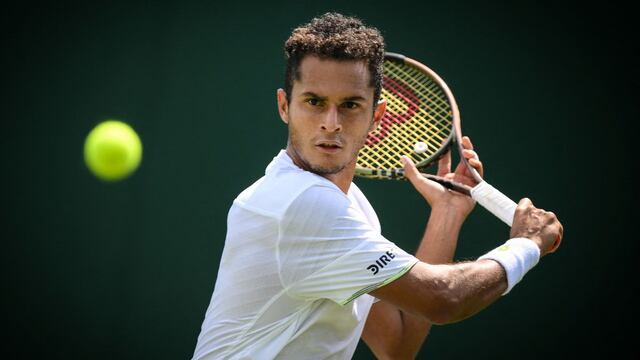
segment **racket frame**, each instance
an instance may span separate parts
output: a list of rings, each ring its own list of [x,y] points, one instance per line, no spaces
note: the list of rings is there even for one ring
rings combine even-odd
[[[509,226],[512,227],[517,204],[508,197],[485,181],[480,175],[478,171],[469,164],[467,159],[462,155],[464,149],[462,145],[461,118],[457,103],[449,87],[439,75],[422,63],[398,53],[387,52],[384,59],[404,64],[408,64],[428,75],[444,92],[451,106],[452,118],[452,126],[450,134],[442,146],[430,157],[417,163],[416,166],[423,176],[439,183],[447,188],[470,196],[482,206]],[[469,170],[477,185],[473,187],[430,174],[422,173],[422,170],[432,165],[449,150],[453,143],[457,144],[461,160]],[[356,167],[356,175],[361,177],[383,179],[405,179],[403,168],[391,169],[372,169]],[[562,241],[559,235],[549,251],[554,252]]]
[[[517,204],[499,191],[484,181],[477,170],[470,165],[463,154],[460,112],[456,101],[451,90],[441,77],[427,66],[415,60],[401,54],[388,52],[384,54],[386,60],[408,65],[419,70],[428,76],[441,88],[448,100],[451,110],[452,122],[450,134],[442,146],[430,157],[417,163],[416,166],[424,177],[437,182],[449,189],[462,193],[471,197],[508,225],[511,226]],[[421,172],[432,165],[449,150],[454,143],[458,147],[459,158],[469,170],[477,185],[473,187],[434,175]],[[372,169],[356,167],[355,175],[361,177],[383,179],[405,179],[403,168],[387,169]]]
[[[451,91],[442,78],[427,66],[417,61],[398,53],[385,52],[385,60],[403,64],[408,64],[416,68],[424,73],[432,79],[444,92],[450,105],[452,114],[452,125],[449,134],[443,144],[434,154],[427,158],[416,163],[416,167],[420,170],[426,169],[436,163],[444,155],[449,151],[453,143],[461,143],[461,136],[457,135],[456,126],[460,127],[460,113],[456,102]],[[405,179],[403,168],[375,169],[356,166],[355,175],[359,177],[378,179],[391,179],[400,180]],[[428,174],[422,174],[437,182],[444,181],[443,185],[447,187],[464,193],[469,195],[470,187],[444,179],[439,178],[434,175]],[[472,169],[468,164],[465,159],[465,164]],[[482,178],[476,172],[477,178]],[[458,189],[458,185],[463,186]]]

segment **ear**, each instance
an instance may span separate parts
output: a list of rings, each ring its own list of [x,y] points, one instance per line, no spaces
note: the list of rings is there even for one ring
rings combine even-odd
[[[372,125],[371,123],[371,127],[368,131],[372,131],[376,129],[379,125],[383,117],[386,110],[386,104],[387,104],[386,100],[382,99],[380,100],[379,100],[374,111]]]
[[[283,89],[279,88],[277,91],[277,98],[278,108],[279,114],[282,120],[285,124],[288,124],[289,120],[288,112],[289,110],[288,106],[287,95],[285,91]]]

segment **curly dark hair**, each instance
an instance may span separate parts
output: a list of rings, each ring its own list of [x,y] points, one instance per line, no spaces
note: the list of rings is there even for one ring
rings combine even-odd
[[[368,67],[371,81],[370,85],[374,88],[374,105],[378,102],[381,91],[385,45],[382,35],[376,28],[367,26],[359,19],[345,16],[338,13],[330,12],[313,19],[307,24],[297,27],[286,42],[284,48],[287,61],[285,75],[285,90],[289,103],[294,80],[299,78],[299,64],[306,55],[311,54],[324,58],[343,60],[366,60]]]

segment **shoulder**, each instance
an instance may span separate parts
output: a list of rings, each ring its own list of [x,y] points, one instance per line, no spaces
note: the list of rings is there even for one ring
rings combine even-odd
[[[349,198],[339,189],[331,184],[316,183],[302,190],[291,202],[287,209],[286,214],[290,217],[304,218],[305,214],[312,218],[311,220],[329,216],[335,218],[347,215],[351,208],[351,204]]]
[[[304,204],[311,206],[333,206],[338,205],[342,202],[348,202],[346,196],[331,182],[315,174],[305,171],[283,171],[267,174],[243,191],[234,202],[240,206],[281,218],[290,208],[293,203],[297,206]]]

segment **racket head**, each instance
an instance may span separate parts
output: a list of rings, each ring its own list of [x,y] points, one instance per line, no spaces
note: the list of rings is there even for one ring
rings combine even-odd
[[[423,169],[435,163],[449,148],[455,142],[462,143],[459,133],[460,119],[459,109],[451,91],[445,82],[432,70],[420,62],[396,53],[385,53],[383,86],[381,96],[387,103],[386,111],[377,129],[370,132],[358,156],[355,175],[362,177],[390,179],[400,179],[404,178],[401,156],[405,155],[412,159],[419,169]],[[425,151],[415,152],[418,143]]]

